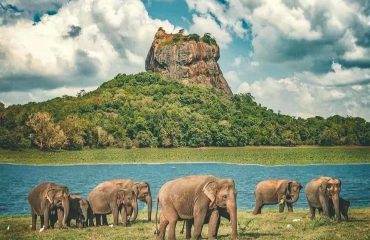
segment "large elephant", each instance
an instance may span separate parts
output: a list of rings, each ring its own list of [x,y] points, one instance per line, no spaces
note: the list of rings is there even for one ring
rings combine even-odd
[[[103,185],[102,187],[100,184],[92,190],[89,194],[88,199],[91,209],[96,218],[96,226],[101,224],[100,220],[100,216],[112,213],[113,215],[113,225],[116,226],[118,225],[118,217],[120,212],[122,219],[123,226],[127,226],[128,221],[127,216],[133,212],[134,212],[134,218],[136,219],[138,211],[137,210],[138,206],[137,202],[137,198],[134,191],[129,188],[124,188],[113,186],[108,187]]]
[[[157,222],[158,206],[157,204],[156,225],[156,229],[157,239],[164,239],[167,225],[169,225],[169,235],[168,239],[172,240],[175,239],[175,228],[178,220],[194,220],[194,226],[193,239],[199,239],[205,219],[209,217],[208,232],[209,239],[215,239],[216,235],[218,222],[220,217],[219,208],[225,208],[230,216],[232,228],[231,239],[237,239],[237,215],[236,190],[234,181],[231,179],[221,179],[214,176],[189,176],[170,181],[164,184],[159,191],[158,196],[158,203],[161,209],[160,218],[160,226],[158,231]]]
[[[62,217],[61,223],[62,227],[66,227],[66,223],[68,216],[69,211],[68,188],[64,186],[49,182],[44,182],[33,188],[28,195],[28,200],[30,205],[32,218],[32,230],[36,230],[36,224],[37,216],[40,216],[41,227],[45,229],[49,228],[49,215],[52,209],[59,205],[61,205],[65,211]]]
[[[285,204],[286,202],[288,209],[291,213],[293,210],[293,205],[299,198],[300,190],[302,189],[302,185],[297,181],[293,180],[279,179],[270,179],[259,182],[256,186],[255,193],[255,206],[253,214],[261,214],[261,210],[264,205],[279,204],[279,212],[283,212]]]
[[[102,186],[100,187],[104,187],[108,188],[111,187],[116,186],[124,188],[132,188],[134,191],[138,199],[147,204],[148,214],[148,221],[151,221],[152,209],[152,197],[149,183],[147,182],[142,182],[134,180],[128,179],[115,179],[107,181],[106,181],[98,185]],[[131,222],[136,220],[136,216],[134,213],[134,217],[130,216],[133,214],[129,213],[128,212],[130,219]],[[103,224],[107,224],[106,216],[104,215],[102,216],[103,220]]]
[[[324,216],[330,217],[329,210],[329,201],[332,201],[334,208],[335,214],[337,221],[341,221],[340,208],[340,199],[341,183],[340,179],[329,177],[319,177],[312,180],[307,184],[305,188],[305,192],[308,203],[310,210],[312,220],[315,216],[316,209],[322,209]]]

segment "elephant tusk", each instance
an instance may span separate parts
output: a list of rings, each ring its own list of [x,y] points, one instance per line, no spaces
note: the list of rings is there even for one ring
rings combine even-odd
[[[279,204],[284,204],[285,200],[285,196],[283,196],[280,201]]]

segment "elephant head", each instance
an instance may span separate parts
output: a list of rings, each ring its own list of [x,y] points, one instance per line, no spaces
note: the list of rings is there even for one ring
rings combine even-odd
[[[220,179],[213,181],[209,182],[203,187],[203,191],[205,195],[209,198],[210,202],[209,206],[212,208],[218,207],[222,208],[226,208],[227,212],[229,213],[232,227],[232,239],[237,239],[237,207],[236,198],[237,194],[234,181],[231,179]]]
[[[151,194],[150,187],[149,183],[145,182],[138,182],[133,185],[133,189],[138,199],[145,202],[147,204],[148,212],[148,221],[151,221],[152,207],[152,198]],[[132,221],[136,220],[136,218],[133,218]],[[135,209],[134,210],[135,212]],[[136,210],[137,212],[137,209]]]
[[[59,186],[61,187],[55,187],[51,188],[46,191],[44,196],[49,202],[51,206],[62,206],[64,211],[63,216],[62,224],[65,228],[69,210],[69,206],[70,208],[69,201],[68,188],[63,186]]]
[[[340,179],[335,178],[331,178],[321,183],[320,188],[320,192],[332,200],[334,206],[335,214],[338,222],[339,221],[341,220],[340,207],[340,199],[341,183]]]
[[[279,189],[280,192],[285,192],[285,199],[284,201],[288,203],[295,203],[299,198],[300,190],[302,189],[302,185],[297,181],[285,181],[280,184]]]

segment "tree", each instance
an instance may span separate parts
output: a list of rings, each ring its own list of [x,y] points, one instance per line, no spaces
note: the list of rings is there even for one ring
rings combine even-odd
[[[83,146],[85,142],[84,135],[85,135],[84,131],[86,123],[82,120],[75,116],[69,116],[60,122],[61,127],[65,134],[67,139],[67,143],[65,147],[68,149],[82,149]]]
[[[99,126],[98,126],[94,128],[93,133],[93,140],[95,144],[94,145],[98,147],[105,147],[109,146],[114,143],[114,139],[112,135],[108,134],[106,130]]]
[[[67,139],[64,133],[61,129],[59,125],[55,124],[53,120],[48,112],[37,112],[37,113],[30,115],[28,120],[27,125],[32,128],[33,132],[32,138],[34,142],[41,150],[59,149],[67,144]]]
[[[157,141],[153,135],[150,131],[141,131],[137,133],[136,140],[137,142],[139,147],[153,147],[157,146]]]

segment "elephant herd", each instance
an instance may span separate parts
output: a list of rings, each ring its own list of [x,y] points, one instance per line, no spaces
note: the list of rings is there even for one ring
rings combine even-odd
[[[69,226],[72,219],[76,221],[76,226],[80,227],[108,225],[107,214],[113,214],[113,227],[121,224],[124,226],[135,221],[138,215],[138,200],[146,202],[148,210],[147,220],[151,222],[152,206],[152,197],[149,183],[127,179],[115,179],[100,183],[91,191],[86,199],[76,194],[69,193],[68,187],[49,182],[42,183],[32,189],[28,196],[32,218],[31,230],[36,230],[36,220],[39,215],[41,229],[53,228],[57,220],[60,228]],[[231,179],[224,179],[209,175],[206,176],[189,176],[168,181],[160,188],[157,198],[157,209],[155,219],[156,228],[155,233],[157,239],[164,239],[167,227],[168,239],[175,239],[176,225],[178,221],[184,221],[182,232],[186,227],[186,239],[200,239],[204,223],[208,225],[208,239],[216,239],[220,225],[221,217],[228,219],[231,223],[231,239],[237,239],[237,193],[235,182]],[[349,202],[340,197],[341,182],[338,178],[320,177],[310,181],[304,189],[310,210],[312,220],[315,216],[316,209],[326,217],[335,217],[339,222],[342,214],[347,221],[348,215]],[[283,212],[286,203],[289,212],[293,212],[293,204],[298,200],[302,186],[297,180],[271,179],[262,181],[256,185],[255,194],[255,206],[252,214],[261,214],[261,210],[264,205],[279,204],[279,212]]]

